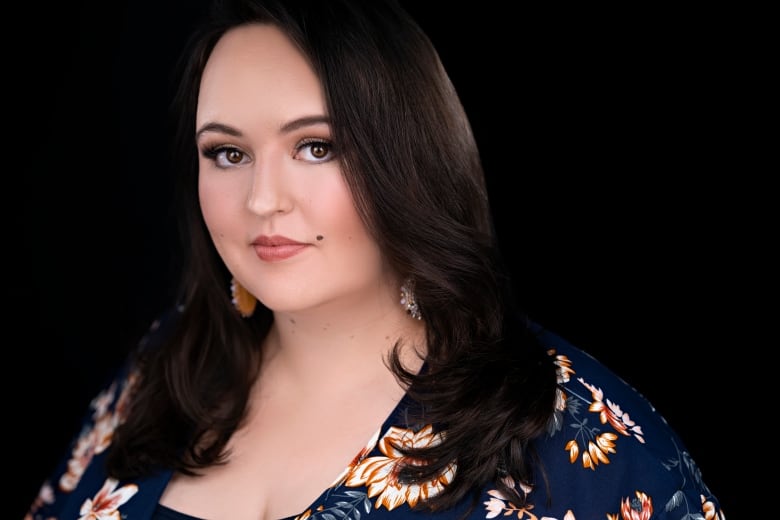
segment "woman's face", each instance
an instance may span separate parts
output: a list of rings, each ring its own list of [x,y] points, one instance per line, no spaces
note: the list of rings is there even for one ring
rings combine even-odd
[[[369,291],[375,292],[384,278],[380,250],[360,219],[342,174],[337,154],[338,144],[333,143],[321,83],[303,56],[275,26],[256,24],[234,28],[223,36],[211,54],[203,74],[197,108],[196,136],[199,153],[199,198],[206,225],[219,254],[235,278],[271,310],[289,312],[364,302]]]

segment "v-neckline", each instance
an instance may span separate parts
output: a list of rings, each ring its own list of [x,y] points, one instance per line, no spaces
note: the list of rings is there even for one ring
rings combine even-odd
[[[370,456],[378,449],[379,441],[387,434],[391,427],[403,424],[407,427],[411,426],[400,418],[407,416],[407,411],[413,402],[406,391],[402,397],[364,445],[333,480],[331,484],[327,487],[317,496],[301,511],[294,515],[283,517],[276,520],[294,520],[303,517],[307,511],[314,512],[321,505],[326,503],[331,493],[342,486],[349,474],[361,461]]]

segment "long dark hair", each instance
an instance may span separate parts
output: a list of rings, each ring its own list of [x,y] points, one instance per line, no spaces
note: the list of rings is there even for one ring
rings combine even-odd
[[[138,476],[163,467],[189,473],[226,459],[226,443],[244,419],[250,388],[258,376],[260,345],[272,322],[271,312],[261,304],[250,319],[241,319],[231,305],[228,288],[230,276],[210,240],[201,215],[197,194],[197,152],[194,139],[197,98],[202,71],[216,42],[228,29],[244,23],[272,23],[284,31],[306,56],[323,84],[335,144],[339,147],[343,171],[364,222],[397,274],[415,280],[415,295],[426,324],[428,349],[423,372],[407,372],[395,350],[387,361],[425,421],[447,432],[443,443],[412,453],[426,463],[404,468],[399,478],[409,482],[429,480],[456,461],[456,477],[444,492],[424,504],[434,509],[447,508],[489,481],[508,492],[503,477],[532,482],[531,440],[543,432],[553,412],[556,384],[554,366],[529,332],[527,320],[516,308],[511,283],[498,248],[478,149],[463,107],[433,45],[414,20],[393,0],[233,0],[216,3],[203,28],[195,33],[183,57],[180,85],[172,105],[178,118],[177,165],[181,171],[179,190],[185,253],[178,317],[164,344],[140,352],[140,381],[131,413],[117,431],[109,456],[109,472],[118,477]]]

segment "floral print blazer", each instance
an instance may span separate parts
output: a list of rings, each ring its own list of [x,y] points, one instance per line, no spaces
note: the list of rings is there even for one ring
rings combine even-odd
[[[556,414],[547,434],[536,443],[550,483],[549,489],[518,484],[513,487],[528,497],[527,505],[520,507],[489,484],[484,487],[475,508],[468,497],[458,508],[433,514],[413,510],[415,504],[442,491],[458,472],[455,463],[430,483],[406,485],[396,481],[396,468],[405,459],[395,446],[424,446],[439,442],[441,438],[432,425],[413,426],[403,423],[404,399],[344,471],[296,520],[361,520],[431,516],[459,518],[466,512],[471,519],[512,518],[526,520],[725,520],[725,515],[677,434],[642,395],[588,354],[539,326],[538,335],[555,361],[560,385]],[[92,402],[82,428],[53,474],[45,481],[24,520],[154,520],[158,511],[158,501],[173,473],[167,471],[131,481],[118,481],[106,475],[102,463],[114,430],[126,415],[129,390],[136,381],[131,367],[126,367]],[[159,322],[154,324],[144,341],[158,333]]]

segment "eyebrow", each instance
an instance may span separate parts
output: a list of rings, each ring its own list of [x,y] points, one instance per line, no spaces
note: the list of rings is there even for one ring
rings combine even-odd
[[[321,124],[330,124],[330,118],[323,115],[317,115],[313,116],[306,116],[284,123],[280,128],[280,132],[285,133],[289,133],[301,128]],[[196,140],[200,139],[201,135],[208,132],[217,132],[236,137],[243,136],[242,132],[235,128],[224,124],[214,122],[210,122],[203,125],[196,133]]]
[[[284,124],[279,128],[282,133],[288,133],[307,126],[313,126],[319,124],[330,124],[330,118],[323,115],[318,115],[314,116],[306,116],[291,121]]]

